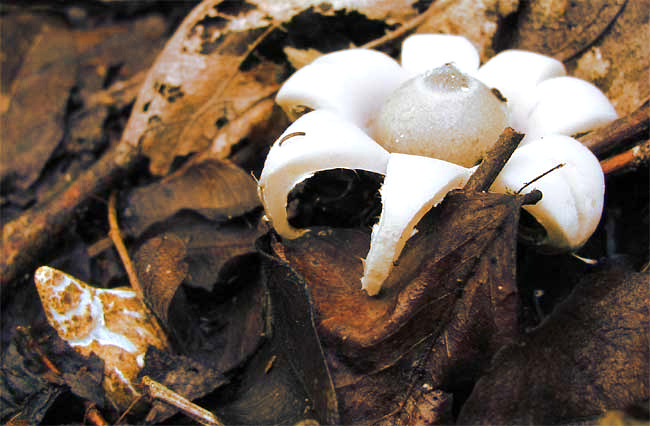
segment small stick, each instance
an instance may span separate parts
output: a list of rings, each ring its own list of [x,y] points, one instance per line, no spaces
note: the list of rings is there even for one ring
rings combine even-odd
[[[477,192],[486,191],[494,181],[525,135],[517,132],[508,126],[501,134],[498,140],[491,150],[487,152],[482,162],[477,169],[472,175],[463,189],[466,192]]]
[[[126,271],[133,289],[141,300],[145,300],[143,290],[141,286],[134,267],[123,240],[117,219],[116,208],[116,193],[112,192],[109,198],[108,213],[109,227],[110,225],[109,235],[114,244]]]
[[[28,328],[23,326],[17,326],[16,330],[24,340],[28,348],[34,351],[38,356],[43,363],[50,372],[57,376],[62,376],[62,372],[60,371],[43,351],[39,344],[35,341],[30,332]]]
[[[646,102],[634,112],[624,117],[620,118],[609,124],[584,135],[578,139],[596,155],[600,156],[616,148],[625,142],[633,139],[642,140],[647,139],[650,128],[650,100],[646,100]]]
[[[85,401],[84,404],[86,409],[84,417],[84,424],[88,422],[94,426],[109,426],[109,424],[103,417],[97,408],[95,404],[89,401]]]
[[[160,383],[153,380],[147,376],[141,378],[146,394],[155,399],[160,400],[180,410],[185,414],[201,424],[208,426],[223,426],[224,423],[209,411],[193,403],[179,394],[169,389]]]
[[[602,168],[605,175],[607,175],[628,169],[635,169],[642,165],[642,164],[650,162],[650,140],[649,140],[630,149],[622,153],[615,155],[600,162]]]
[[[433,2],[425,12],[411,19],[396,30],[389,33],[379,38],[365,44],[360,47],[368,49],[373,49],[385,44],[406,34],[410,31],[414,30],[432,16],[442,12],[453,3],[451,0],[439,0]]]
[[[524,184],[516,193],[516,194],[520,194],[523,190],[535,182],[552,172],[566,165],[564,164],[566,163],[560,163],[528,182],[524,183]]]

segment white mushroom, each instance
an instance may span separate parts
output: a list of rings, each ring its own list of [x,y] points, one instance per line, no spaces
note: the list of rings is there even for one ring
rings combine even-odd
[[[380,291],[382,284],[388,276],[407,241],[411,237],[418,222],[431,208],[439,204],[448,192],[455,188],[460,188],[464,186],[473,170],[444,161],[426,157],[404,154],[392,153],[388,162],[385,179],[380,191],[383,206],[379,222],[373,227],[370,250],[364,262],[364,274],[361,280],[363,289],[370,295],[375,295]]]
[[[499,135],[509,124],[509,117],[506,103],[495,93],[478,80],[461,72],[451,64],[447,64],[415,77],[404,84],[388,97],[377,117],[373,134],[378,143],[391,152],[396,152],[430,157],[448,161],[467,167],[475,165],[497,140]]]
[[[456,68],[466,74],[472,75],[476,73],[480,62],[478,51],[466,37],[440,34],[416,34],[407,38],[402,44],[401,57],[401,66],[413,76],[420,74],[452,62]]]
[[[491,188],[493,192],[510,193],[527,193],[538,188],[544,196],[536,204],[523,206],[546,230],[546,238],[539,244],[557,249],[574,251],[581,247],[595,230],[600,220],[604,199],[604,175],[597,159],[588,148],[569,136],[559,135],[550,135],[532,140],[524,146],[517,149],[500,173]]]
[[[324,55],[318,58],[292,75],[279,90],[276,101],[293,121],[309,110],[323,109],[337,113],[361,128],[366,128],[385,98],[409,76],[394,59],[380,52],[367,49],[350,49]]]
[[[379,221],[373,228],[370,250],[364,264],[363,288],[371,295],[377,294],[418,221],[427,210],[438,203],[450,189],[463,186],[473,167],[498,139],[499,134],[509,125],[531,133],[526,139],[530,145],[518,148],[491,189],[500,192],[542,190],[543,198],[537,205],[525,207],[546,228],[547,236],[543,244],[573,251],[583,244],[596,227],[602,210],[604,181],[597,158],[568,135],[589,130],[616,118],[615,111],[604,95],[592,84],[564,76],[566,72],[561,62],[536,53],[512,50],[500,53],[477,70],[478,55],[469,41],[455,35],[416,35],[405,40],[402,53],[403,68],[385,54],[361,49],[352,49],[322,56],[296,72],[280,90],[277,101],[292,119],[312,110],[292,124],[271,149],[259,182],[259,192],[268,216],[279,234],[287,238],[297,238],[306,231],[289,226],[286,212],[287,196],[295,185],[318,171],[339,168],[361,169],[387,174],[381,190],[383,208]],[[561,164],[559,169],[543,174]]]
[[[532,97],[536,102],[529,114],[524,130],[527,134],[529,139],[535,136],[553,133],[565,135],[573,135],[585,132],[609,123],[617,118],[617,114],[614,108],[607,98],[597,87],[590,83],[574,77],[558,77],[542,81],[536,88]]]
[[[518,50],[506,50],[496,55],[479,68],[476,77],[489,87],[498,89],[507,100],[511,115],[512,127],[519,131],[524,131],[527,126],[527,120],[531,110],[536,103],[534,93],[536,86],[541,82],[553,77],[563,76],[567,73],[562,63],[553,58],[533,52]]]
[[[291,226],[287,220],[287,196],[296,185],[319,171],[339,168],[360,169],[385,174],[389,153],[375,142],[358,127],[338,115],[326,110],[316,110],[301,117],[288,128],[273,145],[268,155],[259,181],[258,192],[268,217],[279,234],[286,238],[297,238],[306,231]]]

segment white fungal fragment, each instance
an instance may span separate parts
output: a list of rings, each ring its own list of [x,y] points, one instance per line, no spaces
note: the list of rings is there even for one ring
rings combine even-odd
[[[267,216],[278,233],[285,238],[295,239],[307,231],[293,227],[287,221],[287,196],[296,185],[319,171],[341,168],[360,169],[384,174],[390,153],[381,147],[354,124],[331,112],[324,110],[316,110],[301,117],[288,128],[273,145],[267,157],[258,184],[258,193],[266,211]]]
[[[608,99],[597,87],[590,83],[574,77],[558,77],[543,81],[536,87],[533,97],[536,102],[529,115],[524,129],[529,138],[539,135],[550,134],[574,135],[591,130],[614,121],[617,117],[617,113]]]
[[[391,94],[382,107],[375,124],[373,134],[378,143],[391,152],[419,155],[444,160],[467,167],[473,167],[494,144],[503,130],[509,125],[509,116],[506,103],[480,81],[461,72],[452,65],[445,65],[411,79]]]
[[[574,251],[581,247],[595,230],[601,217],[604,200],[604,176],[598,160],[589,149],[573,138],[561,135],[551,135],[537,138],[515,151],[491,187],[491,191],[503,193],[527,193],[538,188],[544,196],[536,204],[523,206],[546,230],[546,238],[539,244],[557,249]]]
[[[401,64],[404,69],[414,76],[450,63],[464,73],[472,75],[476,73],[480,62],[479,53],[469,40],[461,36],[441,34],[416,34],[407,38],[402,44],[401,57]]]
[[[385,179],[380,191],[383,206],[379,221],[373,228],[370,249],[364,264],[364,275],[361,280],[363,289],[371,296],[378,293],[393,267],[393,262],[397,260],[407,241],[413,233],[415,226],[428,211],[442,201],[447,193],[453,189],[463,187],[471,174],[472,170],[444,161],[431,158],[405,154],[393,153],[389,158]]]
[[[143,358],[148,346],[153,345],[163,350],[167,348],[166,336],[153,315],[132,289],[127,288],[115,289],[98,289],[60,271],[43,265],[35,273],[35,283],[48,321],[62,338],[81,354],[88,357],[92,352],[104,360],[105,366],[104,388],[109,399],[119,408],[125,409],[138,395],[132,384],[143,364]]]
[[[566,71],[562,62],[547,56],[532,52],[520,50],[506,50],[496,55],[479,68],[476,77],[489,87],[498,89],[507,100],[511,115],[511,126],[519,131],[525,131],[529,114],[536,102],[535,97],[535,89],[539,83],[550,78],[564,76]]]
[[[380,52],[367,49],[349,49],[324,55],[297,71],[283,84],[275,100],[293,121],[306,112],[319,109],[328,110],[336,113],[362,128],[367,128],[386,97],[408,78],[407,74],[394,59]]]

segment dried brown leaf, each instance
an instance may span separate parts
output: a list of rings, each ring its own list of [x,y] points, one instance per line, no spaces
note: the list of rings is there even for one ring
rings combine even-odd
[[[567,60],[582,52],[595,42],[605,32],[628,2],[628,0],[619,0],[613,1],[597,0],[588,2],[548,1],[527,2],[519,17],[516,39],[517,48],[534,51],[554,57],[562,61]]]
[[[76,81],[77,65],[77,53],[74,46],[74,40],[71,33],[63,29],[48,28],[38,35],[26,55],[12,88],[10,105],[7,112],[2,115],[2,154],[0,158],[0,179],[11,182],[20,189],[25,189],[35,181],[46,162],[63,137],[64,127],[64,116],[70,92]]]
[[[647,401],[650,396],[650,355],[648,338],[650,329],[648,275],[626,271],[618,267],[607,267],[599,272],[585,276],[566,300],[560,304],[540,326],[497,354],[488,373],[478,381],[471,396],[464,406],[459,418],[460,424],[556,424],[602,414],[607,409],[623,409],[640,401]]]
[[[240,168],[232,163],[216,159],[208,159],[180,170],[159,182],[143,187],[134,189],[129,195],[124,213],[123,225],[127,228],[129,234],[138,236],[154,223],[168,219],[181,210],[188,210],[214,221],[224,221],[241,215],[254,209],[260,205],[257,193],[257,187],[253,178]]]
[[[436,390],[440,386],[460,385],[475,378],[496,350],[516,334],[515,242],[521,198],[507,195],[457,192],[450,195],[435,214],[409,242],[380,296],[376,298],[369,297],[361,290],[362,258],[367,251],[367,235],[357,231],[336,231],[312,234],[297,240],[273,245],[275,252],[288,261],[307,282],[312,296],[319,334],[331,352],[329,360],[340,401],[344,401],[342,411],[344,421],[354,422],[398,413],[409,389],[425,370],[434,378],[426,384]]]
[[[133,145],[138,145],[151,160],[150,169],[157,174],[165,174],[175,157],[208,148],[222,125],[221,118],[224,112],[224,94],[231,86],[240,72],[239,67],[250,52],[267,34],[273,23],[273,19],[264,13],[260,14],[256,6],[247,12],[238,13],[237,7],[244,7],[245,2],[236,6],[233,17],[218,10],[219,2],[206,0],[194,9],[186,18],[170,40],[150,71],[134,107],[132,115],[122,139]],[[246,79],[254,94],[252,102],[249,95],[242,98],[250,105],[270,95],[274,88],[268,85],[268,81],[260,82],[241,73],[238,79]]]
[[[139,248],[134,257],[136,270],[144,295],[147,304],[166,327],[169,321],[169,308],[173,298],[186,275],[188,267],[184,259],[186,251],[185,245],[181,239],[172,234],[167,234],[150,239]]]
[[[592,46],[579,56],[567,63],[572,75],[594,82],[604,91],[615,107],[620,116],[630,114],[650,98],[650,39],[650,21],[648,21],[648,11],[650,7],[650,1],[646,0],[626,1],[621,12],[603,36],[595,41]]]

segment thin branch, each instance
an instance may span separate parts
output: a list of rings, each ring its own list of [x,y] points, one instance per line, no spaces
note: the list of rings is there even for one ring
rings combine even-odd
[[[90,424],[94,426],[109,426],[109,424],[103,417],[97,408],[95,404],[89,401],[85,401],[84,405],[86,409],[84,416],[84,424]]]
[[[114,244],[129,278],[131,286],[141,300],[145,301],[143,290],[141,286],[134,267],[123,240],[117,219],[116,208],[116,195],[114,191],[109,198],[108,214],[109,226],[110,226],[109,235]]]
[[[30,273],[37,264],[38,259],[57,239],[65,230],[71,227],[76,218],[76,212],[89,200],[111,187],[123,174],[134,166],[139,156],[139,149],[130,144],[121,143],[114,149],[107,153],[67,187],[52,198],[34,207],[3,226],[2,233],[2,246],[0,258],[0,292],[4,291],[4,287],[24,274]]]
[[[557,165],[546,171],[540,175],[534,178],[530,181],[525,183],[524,184],[516,193],[516,194],[520,194],[523,190],[535,182],[552,172],[560,168],[565,166],[565,163],[561,163]]]
[[[492,184],[525,135],[517,132],[508,126],[501,134],[498,140],[491,150],[486,155],[476,171],[472,175],[465,186],[463,191],[470,192],[477,192],[486,191]]]
[[[624,152],[611,157],[604,160],[600,163],[604,173],[607,175],[626,170],[636,169],[645,163],[650,163],[650,141],[645,141],[645,142],[634,147]]]
[[[406,35],[410,32],[413,31],[431,17],[442,12],[454,2],[450,0],[439,0],[431,3],[428,9],[423,13],[413,18],[401,26],[396,30],[389,33],[379,38],[360,46],[363,48],[374,49]]]
[[[650,100],[646,100],[646,102],[634,112],[628,115],[618,119],[608,125],[595,130],[577,139],[587,147],[596,155],[600,157],[609,152],[630,141],[641,141],[647,139],[650,131]]]
[[[146,394],[153,398],[164,402],[180,410],[186,415],[201,424],[209,426],[222,426],[225,424],[211,412],[193,403],[184,397],[161,384],[153,380],[147,376],[142,377],[142,384],[145,390]]]

